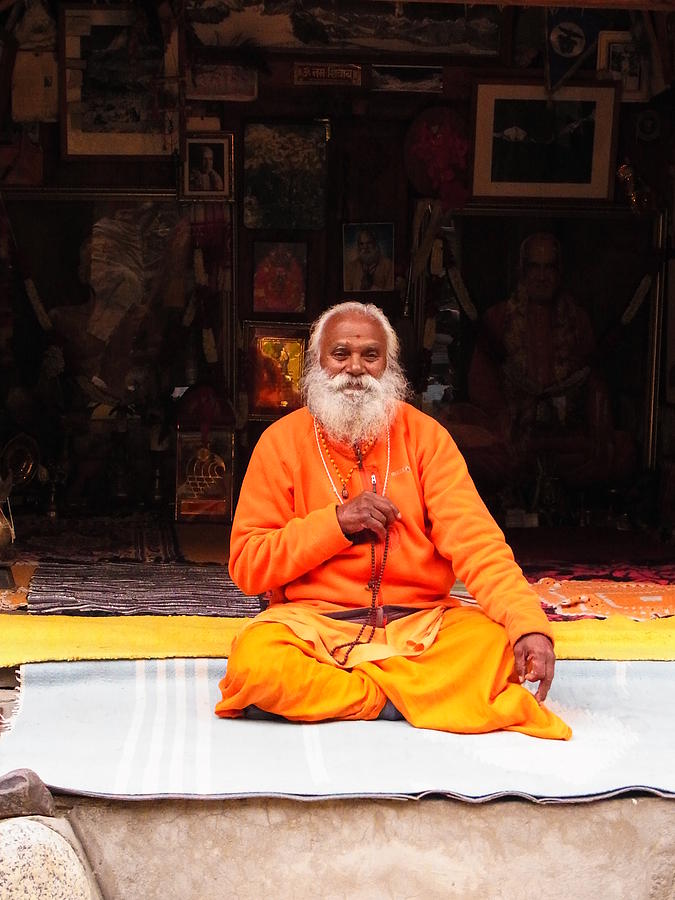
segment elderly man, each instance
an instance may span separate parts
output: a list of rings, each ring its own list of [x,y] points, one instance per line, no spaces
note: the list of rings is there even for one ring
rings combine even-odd
[[[215,713],[223,717],[240,716],[252,707],[300,722],[402,716],[414,726],[470,734],[502,729],[548,738],[568,739],[571,729],[542,704],[552,681],[555,660],[549,624],[502,535],[477,494],[463,460],[446,429],[404,401],[407,387],[399,366],[397,337],[383,313],[376,306],[347,301],[326,311],[312,328],[304,386],[307,406],[270,425],[257,444],[246,473],[232,529],[230,563],[232,578],[247,593],[270,592],[272,602],[240,633],[229,661]],[[456,576],[464,580],[480,607],[463,607],[449,595]],[[523,681],[540,682],[535,696],[523,685]]]
[[[468,393],[471,404],[458,404],[445,409],[440,418],[454,435],[478,484],[485,486],[501,486],[510,478],[527,482],[541,467],[573,489],[622,481],[632,474],[635,461],[635,444],[628,434],[613,427],[608,387],[597,364],[595,340],[589,314],[563,289],[561,247],[554,235],[541,232],[526,237],[520,248],[518,282],[510,298],[489,308],[484,314],[468,376]]]
[[[374,229],[365,227],[360,229],[357,235],[357,253],[355,258],[345,263],[344,274],[344,290],[349,292],[354,291],[373,291],[394,290],[394,273],[392,260],[383,253]]]
[[[191,169],[189,178],[190,190],[199,191],[222,191],[224,187],[223,177],[214,169],[214,153],[213,148],[207,145],[203,145],[199,150],[199,166]]]

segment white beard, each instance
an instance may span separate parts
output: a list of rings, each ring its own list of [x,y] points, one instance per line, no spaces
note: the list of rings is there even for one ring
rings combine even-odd
[[[303,386],[309,411],[315,416],[326,434],[335,440],[353,444],[362,444],[376,439],[386,432],[395,416],[399,402],[406,398],[407,388],[405,377],[400,373],[387,368],[379,379],[366,374],[355,377],[342,373],[331,377],[317,363],[306,371],[303,381]]]

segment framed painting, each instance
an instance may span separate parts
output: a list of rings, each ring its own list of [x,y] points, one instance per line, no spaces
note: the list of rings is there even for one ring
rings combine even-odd
[[[188,32],[198,45],[217,47],[248,43],[265,51],[313,52],[346,51],[399,54],[404,53],[448,55],[495,58],[499,55],[502,41],[504,10],[493,4],[465,6],[442,3],[401,3],[396,0],[382,0],[366,3],[361,0],[344,0],[340,3],[326,3],[321,0],[304,0],[301,13],[291,4],[248,0],[244,3],[205,4],[199,0],[186,0],[185,19]]]
[[[307,246],[306,242],[280,241],[255,241],[253,247],[253,296],[252,305],[253,313],[294,314],[306,312],[307,274]]]
[[[372,65],[371,70],[371,89],[375,91],[432,93],[443,94],[443,66],[389,65]]]
[[[146,6],[99,6],[63,6],[60,11],[60,77],[62,154],[66,157],[95,156],[169,156],[177,145],[178,133],[176,116],[178,79],[176,30],[166,44],[158,16]]]
[[[564,86],[551,98],[542,85],[483,81],[475,87],[475,132],[473,178],[473,196],[478,197],[503,198],[550,198],[607,200],[612,198],[614,184],[617,84],[598,84],[590,86]]]
[[[209,133],[202,135],[186,136],[184,141],[183,162],[182,196],[186,199],[211,200],[233,200],[233,137],[232,133],[224,134]]]
[[[252,229],[317,230],[325,227],[326,185],[326,146],[328,138],[328,122],[284,124],[248,123],[244,131],[244,226]]]
[[[303,372],[309,329],[308,325],[292,325],[277,323],[246,322],[245,327],[245,343],[247,350],[247,373],[249,418],[274,418],[300,407],[302,403],[300,388],[300,382]]]
[[[597,70],[608,75],[621,84],[621,101],[626,102],[646,102],[649,98],[648,71],[648,61],[640,52],[630,31],[601,31],[598,37]]]
[[[394,287],[394,223],[345,223],[343,227],[343,289],[345,293],[354,293],[376,291],[392,291]]]
[[[255,69],[235,64],[203,60],[195,60],[186,72],[185,83],[185,97],[189,100],[199,100],[241,102],[250,102],[258,97],[258,74]]]

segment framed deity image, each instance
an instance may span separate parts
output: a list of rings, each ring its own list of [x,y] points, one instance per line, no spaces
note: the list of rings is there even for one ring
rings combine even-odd
[[[169,156],[177,146],[178,136],[177,117],[178,95],[177,30],[165,41],[159,17],[147,7],[107,5],[66,5],[60,8],[60,78],[62,154],[66,157],[97,156]]]
[[[179,427],[177,431],[176,466],[175,517],[177,521],[200,521],[227,522],[231,521],[233,509],[233,486],[234,432],[228,429],[216,428],[210,430],[208,443],[204,444],[200,431],[183,430]]]
[[[254,241],[253,248],[253,290],[252,307],[253,313],[297,314],[306,312],[308,243],[297,241]]]
[[[182,195],[185,199],[214,200],[233,200],[233,137],[231,133],[223,134],[207,133],[209,134],[187,136],[184,141]]]
[[[606,73],[621,84],[621,102],[644,102],[649,100],[647,59],[641,54],[630,31],[601,31],[598,36],[597,65],[598,71]]]
[[[343,228],[343,245],[342,249],[343,267],[343,289],[346,294],[375,291],[392,291],[394,287],[394,223],[344,223]]]
[[[611,199],[614,186],[617,84],[569,85],[561,88],[550,98],[543,85],[505,82],[482,82],[476,85],[474,111],[475,131],[473,173],[473,193],[474,197],[511,198]]]
[[[303,373],[309,329],[307,325],[294,325],[274,323],[246,322],[245,327],[245,345],[247,350],[246,369],[246,382],[248,387],[249,418],[274,418],[301,407],[300,381]]]

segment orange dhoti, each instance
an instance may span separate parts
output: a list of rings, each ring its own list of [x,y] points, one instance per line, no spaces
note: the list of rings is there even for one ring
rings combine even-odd
[[[487,617],[482,611],[471,608],[456,608],[445,611],[435,641],[420,654],[390,656],[344,668],[325,660],[325,653],[281,622],[253,622],[237,639],[221,684],[222,700],[215,706],[218,717],[237,717],[250,704],[293,721],[312,722],[325,720],[376,719],[388,698],[412,726],[458,733],[480,733],[498,730],[518,731],[541,738],[568,739],[572,730],[553,712],[538,703],[530,692],[518,683],[514,670],[513,653],[504,628]]]

